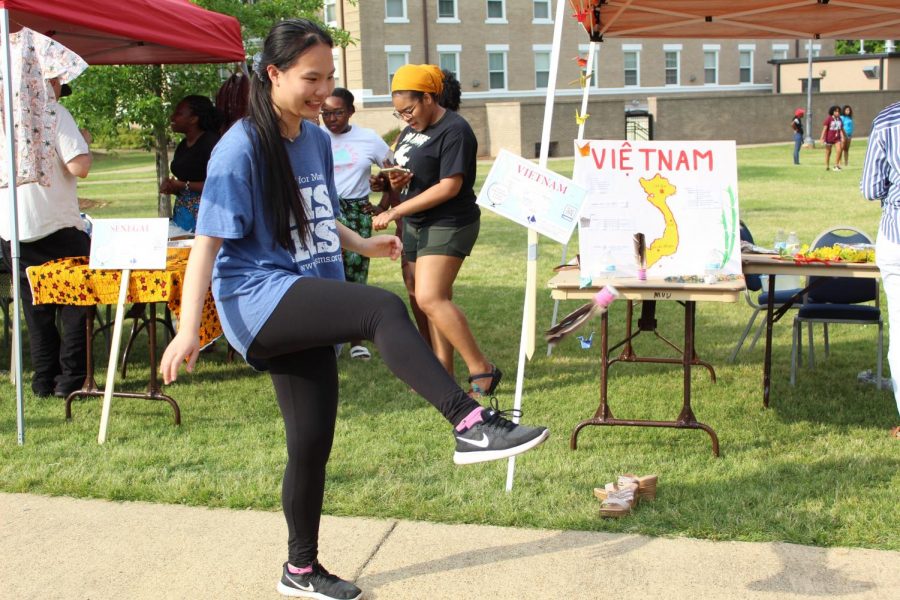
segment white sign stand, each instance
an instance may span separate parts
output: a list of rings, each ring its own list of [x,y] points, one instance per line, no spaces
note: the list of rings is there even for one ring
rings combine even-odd
[[[114,392],[114,380],[124,320],[124,309],[132,269],[147,269],[160,270],[165,269],[166,263],[168,229],[168,218],[144,218],[140,219],[98,219],[93,221],[92,242],[90,265],[91,269],[121,269],[121,278],[106,378],[98,439],[98,443],[102,445],[106,441],[112,397]]]
[[[124,306],[127,295],[130,277],[130,269],[123,269],[122,274],[118,299],[116,308],[113,335],[109,355],[109,359],[103,399],[100,426],[97,443],[102,444],[106,441],[111,403],[114,387],[114,381],[124,319]]]
[[[535,330],[538,242],[538,232],[529,228],[527,245],[526,280],[525,296],[523,304],[523,318],[514,402],[514,410],[521,410],[526,360],[532,357],[535,347]],[[550,70],[545,108],[539,162],[542,169],[547,167],[553,110],[553,101],[555,93],[563,25],[567,3],[559,0],[554,25],[553,45],[551,52]],[[512,492],[516,461],[514,456],[508,459],[506,483],[505,488],[506,492]],[[513,422],[518,423],[518,417],[513,416]]]

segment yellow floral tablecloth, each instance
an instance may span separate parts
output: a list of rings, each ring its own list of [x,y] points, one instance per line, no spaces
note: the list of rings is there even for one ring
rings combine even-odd
[[[39,266],[30,267],[26,270],[35,304],[62,304],[86,306],[104,304],[117,304],[122,271],[108,270],[93,270],[88,267],[89,257],[73,257],[51,261]],[[135,270],[131,271],[126,303],[165,302],[177,319],[180,313],[181,289],[190,248],[168,248],[166,270]],[[205,345],[223,334],[211,292],[207,292],[202,312],[200,334],[200,345]]]

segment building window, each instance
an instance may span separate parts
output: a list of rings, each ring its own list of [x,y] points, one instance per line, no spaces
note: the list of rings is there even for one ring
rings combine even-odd
[[[545,23],[552,22],[551,15],[551,4],[550,0],[534,0],[533,5],[533,22],[540,23]]]
[[[449,71],[459,80],[459,58],[461,50],[461,45],[437,45],[438,59],[438,64],[441,69]]]
[[[820,87],[821,78],[813,78],[812,81],[811,92],[815,93],[821,92]],[[809,86],[809,82],[808,78],[804,78],[800,79],[801,83],[801,92],[805,94]]]
[[[341,75],[342,71],[341,58],[341,49],[335,47],[332,51],[333,60],[335,69],[334,76],[334,83],[335,87],[343,87]]]
[[[741,50],[739,53],[739,82],[743,84],[749,84],[753,82],[753,51],[745,50]]]
[[[438,20],[458,21],[457,4],[457,0],[438,0]]]
[[[385,22],[408,22],[407,13],[406,0],[385,0]]]
[[[788,58],[789,45],[785,44],[772,44],[772,60],[783,60]]]
[[[535,76],[535,89],[547,89],[549,82],[551,55],[551,51],[547,50],[542,47],[534,47],[534,54]]]
[[[704,84],[718,84],[718,50],[704,50]]]
[[[821,44],[812,44],[812,57],[819,57],[821,52]],[[808,41],[805,45],[806,52],[807,58],[810,53],[810,44]]]
[[[624,86],[640,86],[639,60],[640,52],[629,50],[623,53],[624,63]]]
[[[336,0],[324,0],[323,5],[323,19],[326,24],[331,25],[336,25],[337,23]]]
[[[665,85],[680,85],[680,50],[664,50],[665,68]]]
[[[488,60],[488,64],[489,90],[503,90],[507,89],[507,57],[508,47],[499,48],[490,46],[486,47]]]
[[[388,89],[390,90],[393,77],[398,69],[409,62],[409,58],[410,46],[385,46],[388,80]]]
[[[505,0],[487,0],[487,15],[486,22],[491,23],[506,23]]]

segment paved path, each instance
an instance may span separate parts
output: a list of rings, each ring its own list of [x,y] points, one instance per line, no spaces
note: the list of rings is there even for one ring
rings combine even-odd
[[[670,539],[605,533],[518,529],[373,519],[325,517],[322,527],[320,557],[327,568],[361,585],[368,600],[599,599],[679,600],[736,599],[897,599],[900,588],[900,552],[853,549],[827,549],[777,543],[714,542],[682,538]],[[285,553],[286,529],[280,513],[44,497],[24,494],[0,494],[0,599],[39,599],[280,599],[274,588]]]

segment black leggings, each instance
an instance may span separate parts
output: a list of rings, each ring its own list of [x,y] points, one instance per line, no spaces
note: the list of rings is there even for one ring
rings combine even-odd
[[[266,359],[285,424],[288,458],[283,481],[282,502],[289,532],[289,560],[294,566],[304,567],[317,558],[318,533],[325,486],[326,467],[333,441],[338,399],[337,363],[333,345],[353,339],[366,339],[374,342],[381,357],[392,372],[435,406],[454,427],[479,405],[462,390],[437,360],[410,320],[405,305],[396,295],[376,287],[325,279],[301,278],[288,290],[249,348],[248,357]]]

